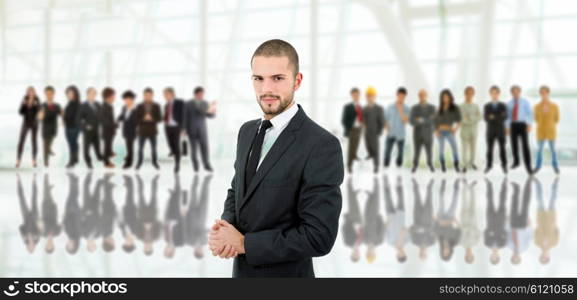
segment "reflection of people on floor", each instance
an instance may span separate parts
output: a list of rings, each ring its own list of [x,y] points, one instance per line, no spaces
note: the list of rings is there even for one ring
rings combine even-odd
[[[133,177],[129,175],[124,175],[124,185],[126,190],[125,197],[125,205],[124,203],[122,214],[119,215],[119,226],[121,230],[124,240],[122,248],[128,253],[134,251],[135,247],[135,238],[141,234],[139,233],[137,209],[134,198],[135,194]]]
[[[23,221],[19,228],[21,235],[29,253],[33,253],[39,241],[40,233],[40,222],[37,204],[37,192],[36,175],[34,174],[31,201],[30,207],[28,206],[19,175],[17,178],[17,184],[18,194]]]
[[[161,231],[161,223],[157,218],[157,191],[159,175],[157,175],[152,179],[150,200],[147,202],[144,196],[144,189],[142,179],[138,174],[137,177],[138,191],[139,197],[137,214],[138,218],[138,227],[137,234],[139,234],[138,238],[142,240],[144,244],[144,254],[150,256],[153,252],[153,244],[160,237]]]
[[[206,219],[208,210],[209,196],[209,190],[212,174],[209,174],[202,177],[202,182],[200,191],[198,191],[198,176],[194,175],[190,191],[190,195],[187,212],[185,218],[185,222],[186,226],[185,231],[187,233],[186,238],[186,243],[194,248],[194,254],[197,259],[203,258],[204,254],[203,250],[207,244],[208,230]]]
[[[541,182],[536,178],[534,178],[537,196],[538,205],[537,216],[537,227],[535,231],[535,243],[542,251],[539,259],[542,264],[548,264],[551,258],[550,250],[558,245],[560,236],[559,230],[557,225],[556,216],[555,204],[557,196],[559,177],[556,177],[552,183],[549,200],[548,207],[546,207],[543,197],[543,192]]]
[[[347,206],[348,210],[344,215],[344,221],[341,230],[345,245],[346,246],[352,248],[351,259],[352,262],[358,262],[360,258],[360,252],[359,248],[362,242],[363,238],[362,216],[361,215],[358,198],[358,191],[354,190],[353,183],[353,178],[349,176],[347,183],[347,194],[348,204]]]
[[[513,252],[511,259],[512,264],[517,265],[521,263],[521,253],[527,250],[532,240],[532,231],[530,227],[530,222],[528,213],[531,195],[531,181],[529,178],[525,181],[521,202],[520,199],[520,187],[518,183],[514,182],[512,184],[513,188],[512,203],[510,221],[510,225],[511,229],[508,242],[508,246]]]
[[[422,204],[420,192],[417,181],[413,179],[414,206],[413,217],[413,224],[410,228],[410,235],[413,244],[419,248],[419,256],[422,261],[427,260],[427,248],[433,245],[436,239],[436,234],[434,228],[433,203],[432,202],[432,190],[434,181],[432,178],[428,183],[424,202]]]
[[[99,237],[101,233],[99,227],[100,223],[100,197],[102,186],[102,179],[98,180],[94,189],[91,194],[90,190],[92,179],[92,172],[89,172],[84,181],[83,192],[82,223],[82,236],[86,239],[87,245],[87,250],[90,252],[94,252],[97,247],[95,240]]]
[[[107,252],[112,252],[115,248],[114,235],[113,237],[114,232],[115,224],[117,216],[116,206],[113,199],[113,192],[115,185],[111,181],[113,174],[109,173],[104,175],[103,180],[104,195],[101,208],[101,223],[100,233],[103,239],[102,243],[103,250]]]
[[[461,230],[460,225],[456,218],[456,212],[460,180],[455,180],[453,187],[453,195],[451,203],[447,210],[445,208],[444,203],[444,199],[446,180],[442,179],[439,197],[439,208],[435,228],[436,232],[438,236],[440,253],[441,258],[446,261],[450,260],[454,251],[454,247],[458,244],[461,237]]]
[[[63,223],[64,231],[68,237],[68,241],[66,245],[66,249],[69,254],[73,254],[77,253],[79,247],[82,230],[82,220],[81,209],[79,203],[79,177],[73,173],[68,173],[69,191],[66,203],[66,207],[64,213]]]
[[[45,249],[46,253],[53,253],[55,248],[53,239],[60,234],[61,230],[61,226],[58,220],[58,208],[56,203],[53,198],[52,193],[53,185],[51,185],[49,179],[49,175],[45,173],[44,178],[43,198],[42,207],[42,216],[43,228],[42,233],[46,240]]]
[[[379,209],[380,195],[379,182],[375,176],[373,182],[373,189],[370,193],[369,191],[367,200],[365,204],[364,217],[365,222],[364,227],[364,241],[367,246],[366,258],[369,263],[373,262],[376,258],[375,248],[384,242],[385,225]]]
[[[507,241],[506,220],[506,204],[508,183],[507,179],[503,179],[499,195],[499,201],[498,208],[494,203],[493,198],[494,195],[492,182],[486,178],[485,180],[487,185],[486,192],[487,203],[486,214],[486,221],[487,227],[484,232],[484,242],[485,246],[491,249],[490,262],[494,265],[498,264],[500,260],[499,250],[506,246]]]
[[[179,174],[175,174],[174,185],[173,189],[169,189],[169,198],[165,212],[164,233],[166,244],[164,252],[165,257],[172,258],[177,247],[182,247],[185,241],[184,224],[184,218],[185,210],[183,202],[181,201],[183,191],[181,189]]]
[[[465,249],[465,261],[470,264],[474,263],[475,256],[474,258],[473,248],[476,247],[480,239],[480,233],[476,211],[476,205],[475,192],[476,180],[471,183],[464,179],[464,187],[462,191],[461,223],[462,234],[460,243]]]
[[[398,262],[403,263],[408,259],[405,250],[405,246],[409,239],[408,229],[405,223],[404,194],[401,175],[397,177],[395,189],[396,191],[397,204],[396,208],[391,194],[391,189],[387,175],[384,175],[384,189],[385,205],[387,216],[386,235],[386,242],[396,250],[396,255]]]

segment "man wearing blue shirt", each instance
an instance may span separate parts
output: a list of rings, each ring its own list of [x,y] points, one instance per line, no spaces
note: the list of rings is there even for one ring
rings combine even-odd
[[[528,174],[533,175],[533,170],[531,164],[531,155],[529,145],[529,135],[533,118],[532,108],[528,100],[521,97],[521,88],[517,85],[513,85],[511,88],[511,92],[513,99],[507,103],[507,131],[511,136],[511,140],[513,156],[513,164],[510,169],[514,169],[518,167],[520,163],[519,152],[519,140],[521,141],[524,163]]]
[[[385,114],[386,126],[388,133],[386,140],[385,151],[385,157],[384,164],[385,168],[389,167],[392,151],[395,144],[397,145],[397,154],[396,163],[397,167],[401,167],[403,162],[403,158],[405,135],[405,127],[409,120],[410,108],[404,103],[407,95],[407,89],[401,86],[397,91],[396,96],[396,101],[388,107]]]

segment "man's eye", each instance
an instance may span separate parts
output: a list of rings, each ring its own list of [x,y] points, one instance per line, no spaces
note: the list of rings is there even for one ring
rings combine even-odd
[[[274,80],[278,80],[276,81],[281,80],[282,80],[285,78],[278,76],[274,78],[276,79]]]
[[[263,79],[261,78],[256,77],[252,79],[255,81],[260,81]]]

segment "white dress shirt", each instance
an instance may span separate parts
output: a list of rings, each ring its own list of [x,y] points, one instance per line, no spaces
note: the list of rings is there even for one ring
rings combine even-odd
[[[257,171],[260,165],[267,154],[274,144],[276,140],[289,123],[291,119],[295,116],[298,111],[298,106],[295,101],[292,106],[270,120],[272,127],[268,128],[266,131],[262,147],[261,152],[259,163],[257,167]],[[261,118],[261,122],[265,120],[263,116],[263,118]],[[260,126],[259,129],[260,132]]]

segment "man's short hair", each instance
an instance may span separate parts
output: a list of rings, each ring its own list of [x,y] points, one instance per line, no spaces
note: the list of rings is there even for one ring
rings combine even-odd
[[[146,87],[143,92],[145,93],[149,93],[153,94],[154,93],[152,88],[148,87]]]
[[[46,92],[50,91],[51,92],[55,92],[55,91],[54,87],[49,85],[50,86],[46,86],[44,90]]]
[[[475,88],[472,86],[467,86],[464,91],[466,93],[470,91],[475,92]]]
[[[199,93],[204,92],[204,88],[200,86],[197,86],[193,91],[193,95],[197,95]]]
[[[107,87],[103,89],[102,93],[102,97],[105,101],[107,99],[115,94],[115,90],[109,87]]]
[[[499,93],[500,93],[500,88],[498,87],[500,86],[494,85],[490,87],[489,92],[491,92],[495,91]]]
[[[166,87],[164,90],[165,93],[167,93],[167,92],[174,96],[175,95],[175,91],[173,87]]]
[[[360,93],[360,92],[359,88],[355,87],[354,87],[350,90],[350,94],[359,93]]]
[[[271,57],[272,56],[285,56],[289,59],[289,64],[292,65],[293,71],[295,75],[299,73],[299,59],[298,54],[295,48],[289,43],[285,41],[278,39],[273,39],[265,42],[260,45],[255,51],[251,59],[251,66],[254,57],[259,56]]]
[[[122,95],[122,99],[133,99],[133,101],[136,97],[135,93],[130,90],[125,91]]]
[[[408,92],[406,88],[404,87],[400,87],[398,88],[396,93],[398,94],[402,94],[406,96]]]
[[[520,86],[515,84],[516,85],[512,85],[510,89],[511,93],[512,92],[516,89],[519,89],[517,90],[521,91],[521,87]]]
[[[546,93],[550,93],[550,87],[546,85],[542,85],[539,90],[540,92],[544,90],[548,92]]]

